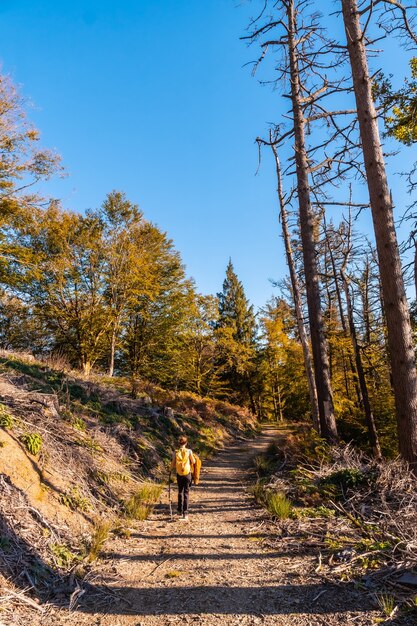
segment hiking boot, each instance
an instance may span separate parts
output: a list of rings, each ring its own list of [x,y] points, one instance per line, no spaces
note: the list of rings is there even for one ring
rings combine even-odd
[[[184,513],[181,519],[184,521],[188,521],[189,518],[188,513]]]

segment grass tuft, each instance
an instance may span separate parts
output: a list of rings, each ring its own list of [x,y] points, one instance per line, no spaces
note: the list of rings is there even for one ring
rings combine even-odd
[[[125,503],[126,516],[139,520],[144,520],[148,518],[160,496],[163,489],[163,485],[150,482],[147,482],[142,484],[138,491],[129,498]]]
[[[396,601],[394,596],[386,593],[381,593],[376,596],[378,605],[380,609],[383,613],[388,618],[392,617],[395,612],[396,608]]]
[[[284,493],[278,492],[270,492],[267,496],[266,506],[269,512],[275,517],[282,520],[290,518],[292,513],[292,504],[287,498]]]
[[[112,527],[111,523],[106,521],[99,521],[96,525],[93,533],[90,540],[87,557],[87,561],[91,563],[93,561],[97,559],[100,554],[105,542],[108,538]]]

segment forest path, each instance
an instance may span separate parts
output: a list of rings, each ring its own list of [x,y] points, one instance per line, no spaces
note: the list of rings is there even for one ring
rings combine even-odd
[[[304,552],[285,549],[285,538],[281,538],[278,549],[273,550],[263,547],[263,537],[278,533],[278,527],[270,524],[265,512],[253,504],[246,490],[251,474],[249,467],[249,459],[264,450],[280,433],[272,427],[266,427],[255,441],[225,449],[206,465],[200,486],[191,490],[189,521],[170,521],[167,494],[163,496],[164,505],[158,507],[150,519],[138,525],[130,540],[117,540],[108,545],[106,560],[96,587],[104,584],[114,595],[113,601],[100,604],[87,596],[75,612],[68,615],[62,624],[93,624],[99,626],[167,626],[171,624],[220,625],[247,625],[302,626],[348,624],[363,625],[372,623],[369,601],[363,593],[344,585],[339,586],[324,582],[316,572],[317,556]],[[173,508],[175,512],[176,487],[172,491]]]

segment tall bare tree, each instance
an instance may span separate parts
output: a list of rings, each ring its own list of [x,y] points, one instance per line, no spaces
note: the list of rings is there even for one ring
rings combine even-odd
[[[277,148],[273,140],[273,135],[271,130],[270,137],[270,144],[275,160],[277,179],[277,190],[282,230],[287,260],[287,264],[289,269],[292,293],[294,304],[298,331],[303,351],[304,362],[307,376],[313,424],[315,429],[320,433],[320,423],[317,393],[313,362],[304,320],[300,287],[297,275],[291,242],[289,227],[288,225],[287,202],[284,194],[282,181],[281,166]]]
[[[294,138],[294,156],[300,230],[310,330],[321,431],[322,435],[330,442],[337,442],[338,438],[334,411],[332,387],[330,377],[327,342],[325,337],[321,301],[315,234],[315,214],[312,204],[310,182],[310,177],[314,170],[306,143],[306,128],[313,119],[325,119],[327,115],[320,106],[316,110],[315,105],[329,88],[328,82],[321,77],[321,69],[326,62],[325,57],[329,45],[322,39],[316,15],[303,19],[302,11],[306,3],[302,0],[282,0],[271,3],[272,15],[266,15],[267,1],[261,16],[251,24],[252,32],[247,38],[252,42],[264,37],[260,44],[262,52],[258,65],[270,47],[284,49],[283,60],[279,67],[279,81],[288,81],[289,90],[286,94],[291,103],[291,125],[289,130],[278,137],[275,143],[279,144],[289,137]],[[319,167],[326,167],[327,159]]]
[[[366,36],[360,22],[361,13],[356,0],[341,0],[348,50],[352,73],[364,162],[369,193],[377,249],[384,308],[386,319],[392,378],[396,407],[399,447],[401,456],[417,468],[417,378],[408,305],[405,291],[393,213],[393,204],[388,184],[385,163],[379,133],[377,115],[372,95],[372,80],[369,72],[366,45]],[[390,12],[393,8],[398,7],[404,22],[404,28],[409,31],[410,27],[400,3],[391,1],[381,3],[387,5]],[[362,10],[362,14],[373,10],[374,6],[379,3],[371,1],[367,8]]]

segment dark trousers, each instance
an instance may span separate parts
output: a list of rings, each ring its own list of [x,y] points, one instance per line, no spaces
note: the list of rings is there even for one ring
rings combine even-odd
[[[192,480],[192,475],[190,472],[188,475],[182,476],[177,473],[178,497],[178,513],[187,513],[188,509],[189,492]]]

